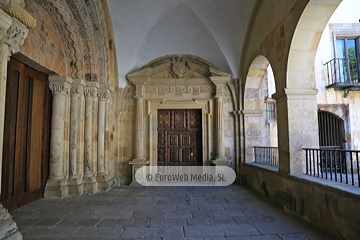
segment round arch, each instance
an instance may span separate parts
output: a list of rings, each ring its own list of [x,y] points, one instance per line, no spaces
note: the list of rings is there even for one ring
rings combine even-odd
[[[269,78],[267,75],[270,64],[269,60],[264,55],[259,55],[254,59],[249,68],[245,83],[244,94],[244,109],[243,107],[244,123],[245,151],[245,162],[254,161],[253,146],[271,146],[270,128],[267,125],[267,117],[265,111],[266,100],[271,98],[268,90],[269,86],[268,82]]]
[[[317,48],[323,31],[331,16],[342,1],[343,0],[330,0],[326,1],[320,0],[310,0],[303,12],[296,27],[291,43],[288,60],[287,68],[286,87],[289,88],[303,89],[316,88],[316,83],[314,77],[314,64]]]

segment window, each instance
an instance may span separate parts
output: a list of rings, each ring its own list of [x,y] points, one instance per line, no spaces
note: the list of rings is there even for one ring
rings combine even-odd
[[[274,120],[272,121],[276,120],[275,104],[275,100],[271,98],[267,98],[265,101],[265,108],[266,120]]]
[[[329,28],[331,36],[331,40],[333,47],[333,59],[326,63],[328,74],[329,81],[329,85],[335,84],[340,84],[340,86],[356,85],[360,83],[360,23],[330,23]]]
[[[336,55],[339,72],[340,82],[346,82],[344,83],[353,82],[359,82],[359,55],[359,37],[357,38],[350,38],[336,39]]]

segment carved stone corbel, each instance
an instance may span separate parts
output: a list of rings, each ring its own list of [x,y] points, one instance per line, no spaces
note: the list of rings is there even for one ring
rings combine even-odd
[[[24,42],[28,34],[28,30],[25,25],[22,24],[22,23],[15,19],[13,19],[12,24],[7,31],[7,35],[4,39],[4,43],[9,46],[9,56],[18,52],[20,47]]]

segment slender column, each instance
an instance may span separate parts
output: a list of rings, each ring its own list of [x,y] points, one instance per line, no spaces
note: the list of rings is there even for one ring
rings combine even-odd
[[[93,138],[92,134],[93,120],[92,116],[93,106],[93,99],[96,95],[96,89],[94,88],[86,88],[84,92],[85,96],[85,133],[84,131],[85,139],[85,150],[84,171],[84,175],[88,175],[92,173],[92,166],[91,162],[92,158],[92,138]]]
[[[98,123],[98,150],[97,173],[98,171],[97,176],[101,176],[106,174],[105,161],[105,147],[104,149],[105,143],[105,119],[106,109],[107,93],[108,95],[107,89],[101,89],[98,93],[99,108]]]
[[[144,116],[143,111],[143,97],[137,96],[136,98],[135,96],[136,102],[136,123],[135,142],[135,159],[144,159],[143,148],[143,120]]]
[[[79,128],[81,104],[81,96],[83,93],[83,88],[85,85],[85,81],[78,79],[73,81],[70,91],[71,98],[70,111],[70,131],[69,166],[69,177],[67,182],[68,192],[71,195],[77,195],[83,193],[82,179],[80,178],[81,170],[79,167],[79,161],[78,157],[80,152],[78,134],[79,136]]]
[[[97,191],[97,188],[94,170],[92,166],[92,161],[94,157],[92,153],[93,141],[93,101],[97,94],[98,85],[95,83],[88,83],[87,87],[84,89],[85,101],[85,128],[84,132],[85,138],[85,150],[84,155],[85,153],[84,166],[84,176],[83,180],[84,186],[84,193],[93,193]]]
[[[215,113],[215,126],[216,132],[215,130],[217,142],[216,147],[216,159],[226,159],[225,155],[224,142],[224,126],[223,121],[224,123],[223,116],[223,98],[222,96],[219,96],[215,97],[216,110]]]
[[[73,86],[70,91],[71,97],[71,107],[70,112],[71,110],[70,123],[70,169],[69,174],[70,176],[74,176],[78,174],[77,165],[77,140],[78,130],[78,126],[79,100],[79,94],[80,96],[82,90],[77,86]]]

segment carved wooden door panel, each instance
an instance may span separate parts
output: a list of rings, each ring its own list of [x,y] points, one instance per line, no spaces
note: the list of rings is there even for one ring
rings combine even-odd
[[[201,114],[201,110],[158,110],[158,166],[201,166],[203,161],[202,156],[202,133],[201,129],[202,125]]]

